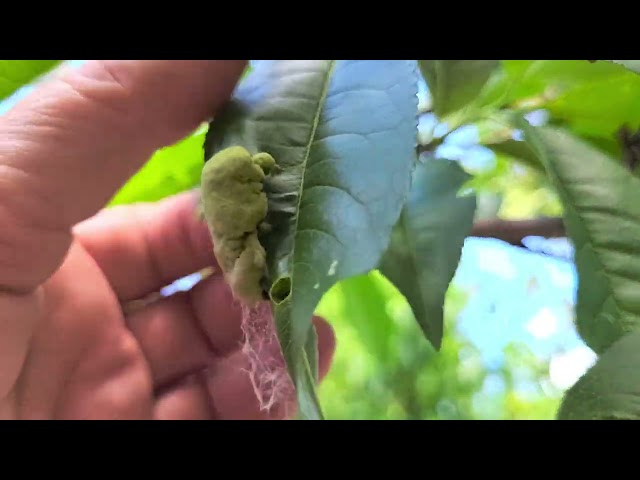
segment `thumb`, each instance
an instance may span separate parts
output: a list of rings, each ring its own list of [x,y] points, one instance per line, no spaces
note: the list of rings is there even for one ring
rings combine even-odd
[[[72,226],[97,212],[127,179],[137,171],[155,150],[179,140],[217,112],[230,96],[246,64],[244,60],[222,61],[139,61],[90,61],[78,69],[63,71],[44,84],[0,119],[0,255],[0,287],[21,291],[33,289],[50,275],[60,264],[70,245]]]

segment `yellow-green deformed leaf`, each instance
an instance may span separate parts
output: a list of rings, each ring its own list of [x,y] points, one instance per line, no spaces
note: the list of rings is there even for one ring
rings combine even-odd
[[[281,168],[266,182],[265,189],[269,198],[268,231],[260,236],[268,257],[270,293],[273,303],[279,338],[296,389],[302,418],[321,418],[320,406],[314,403],[313,380],[305,353],[313,312],[324,293],[341,279],[364,273],[376,267],[386,247],[408,192],[412,168],[416,161],[417,113],[417,70],[415,61],[403,60],[379,61],[296,60],[292,61],[259,61],[252,63],[253,70],[237,91],[231,104],[211,125],[205,147],[206,158],[227,146],[240,145],[252,152],[269,152]]]
[[[60,60],[0,60],[0,101],[8,97],[22,87],[30,83],[51,70],[61,62]]]
[[[454,161],[430,159],[416,166],[410,195],[393,232],[391,243],[382,260],[379,269],[407,299],[425,335],[436,349],[440,349],[443,333],[443,306],[446,292],[457,268],[464,240],[470,232],[476,207],[476,196],[458,196],[459,190],[471,177]]]
[[[557,415],[559,420],[640,420],[640,331],[635,331],[626,335],[617,341],[601,355],[595,364],[566,392]]]
[[[640,215],[640,179],[633,175],[620,164],[593,147],[564,131],[547,127],[535,128],[522,119],[521,124],[527,140],[540,159],[561,199],[565,211],[564,218],[568,233],[575,246],[575,261],[579,279],[576,311],[578,331],[587,344],[597,353],[601,353],[625,334],[640,327]]]
[[[463,108],[474,100],[483,89],[494,72],[500,65],[500,60],[420,60],[420,69],[427,83],[433,102],[432,110],[438,117],[442,118]]]

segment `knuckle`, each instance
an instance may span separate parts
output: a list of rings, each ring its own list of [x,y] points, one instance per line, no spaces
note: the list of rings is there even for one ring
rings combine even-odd
[[[120,364],[124,369],[132,367],[139,367],[145,364],[138,341],[130,333],[123,333],[117,340],[113,350],[115,355],[118,359]]]
[[[127,69],[108,61],[92,61],[78,69],[67,72],[58,78],[58,89],[70,91],[71,95],[63,95],[64,102],[58,102],[57,108],[67,112],[72,112],[80,119],[90,116],[100,119],[100,124],[107,128],[127,134],[135,131],[132,127],[140,122],[139,116],[144,110],[140,103],[140,95],[132,74]],[[91,124],[82,125],[78,124],[75,128],[93,135],[99,132],[94,132]]]

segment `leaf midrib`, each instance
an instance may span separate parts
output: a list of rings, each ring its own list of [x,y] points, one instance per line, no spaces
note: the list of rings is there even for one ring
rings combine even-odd
[[[299,216],[305,182],[305,178],[307,169],[307,165],[313,143],[319,126],[321,114],[325,102],[328,96],[330,82],[336,64],[336,60],[331,60],[318,104],[311,130],[309,139],[305,148],[302,164],[302,171],[300,180],[300,184],[298,192],[298,198],[296,206],[296,214],[294,226],[294,240],[291,251],[290,256],[293,260],[290,273],[291,289],[289,299],[290,303],[293,296],[294,287],[295,253],[299,230],[298,228],[300,215]]]

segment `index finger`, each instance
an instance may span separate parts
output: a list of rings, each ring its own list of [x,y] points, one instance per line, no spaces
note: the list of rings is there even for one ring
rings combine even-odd
[[[0,254],[0,287],[27,292],[46,279],[60,264],[70,245],[72,226],[97,212],[127,180],[137,171],[156,149],[172,144],[192,131],[202,122],[214,115],[229,98],[246,64],[245,60],[213,61],[91,61],[76,69],[61,72],[0,118]]]

